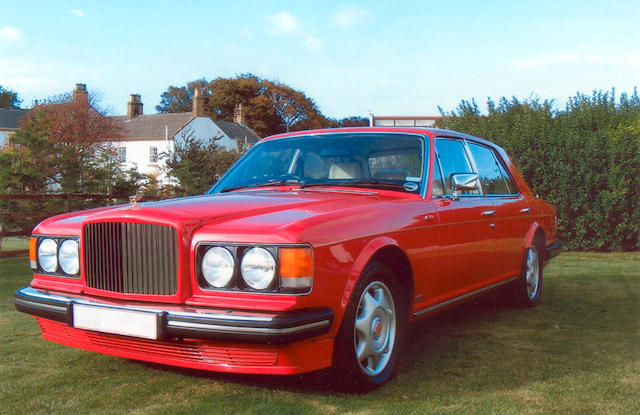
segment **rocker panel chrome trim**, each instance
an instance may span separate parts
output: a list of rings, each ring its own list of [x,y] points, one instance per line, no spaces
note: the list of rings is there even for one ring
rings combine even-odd
[[[512,282],[517,280],[520,277],[516,276],[506,280],[501,281],[479,289],[451,299],[427,308],[413,313],[415,317],[420,316],[438,309],[474,296]]]

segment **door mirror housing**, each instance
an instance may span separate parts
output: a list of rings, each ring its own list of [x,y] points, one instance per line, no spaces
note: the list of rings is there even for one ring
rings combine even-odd
[[[458,200],[458,192],[460,191],[464,192],[469,191],[479,190],[479,178],[478,174],[474,173],[456,173],[451,175],[452,193],[452,199]]]

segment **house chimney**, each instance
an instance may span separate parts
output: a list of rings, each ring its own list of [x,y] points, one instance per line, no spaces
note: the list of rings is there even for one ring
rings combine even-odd
[[[138,94],[131,94],[128,104],[127,119],[131,119],[138,116],[143,114],[143,105],[141,101],[141,96]]]
[[[88,96],[86,88],[86,84],[78,83],[77,83],[73,92],[72,97],[72,101],[77,102],[84,103],[82,104],[88,105]]]
[[[234,110],[234,113],[233,122],[243,125],[247,124],[246,123],[245,112],[242,103],[238,103],[240,104],[237,104]]]
[[[208,97],[204,89],[200,88],[196,88],[194,92],[193,101],[193,105],[192,109],[193,115],[197,117],[202,116],[207,116]]]

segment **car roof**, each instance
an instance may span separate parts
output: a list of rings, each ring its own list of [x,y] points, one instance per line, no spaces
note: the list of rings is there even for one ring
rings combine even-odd
[[[307,135],[341,134],[356,133],[374,133],[378,132],[389,133],[400,133],[423,134],[432,138],[439,137],[445,137],[466,139],[478,142],[495,148],[503,152],[505,152],[501,147],[494,143],[485,139],[473,136],[463,133],[450,130],[436,128],[422,127],[348,127],[344,128],[334,128],[298,131],[274,135],[263,138],[262,141]]]

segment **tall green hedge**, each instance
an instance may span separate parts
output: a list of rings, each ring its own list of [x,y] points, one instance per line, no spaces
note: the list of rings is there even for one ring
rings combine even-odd
[[[640,97],[635,89],[632,95],[622,94],[617,98],[614,90],[606,92],[596,91],[591,96],[578,94],[570,99],[563,110],[554,109],[553,101],[536,99],[524,100],[502,98],[497,102],[487,101],[488,115],[481,114],[475,101],[462,101],[454,111],[444,114],[443,127],[488,139],[502,146],[510,155],[534,192],[554,205],[558,214],[558,237],[569,250],[628,251],[640,249]]]

